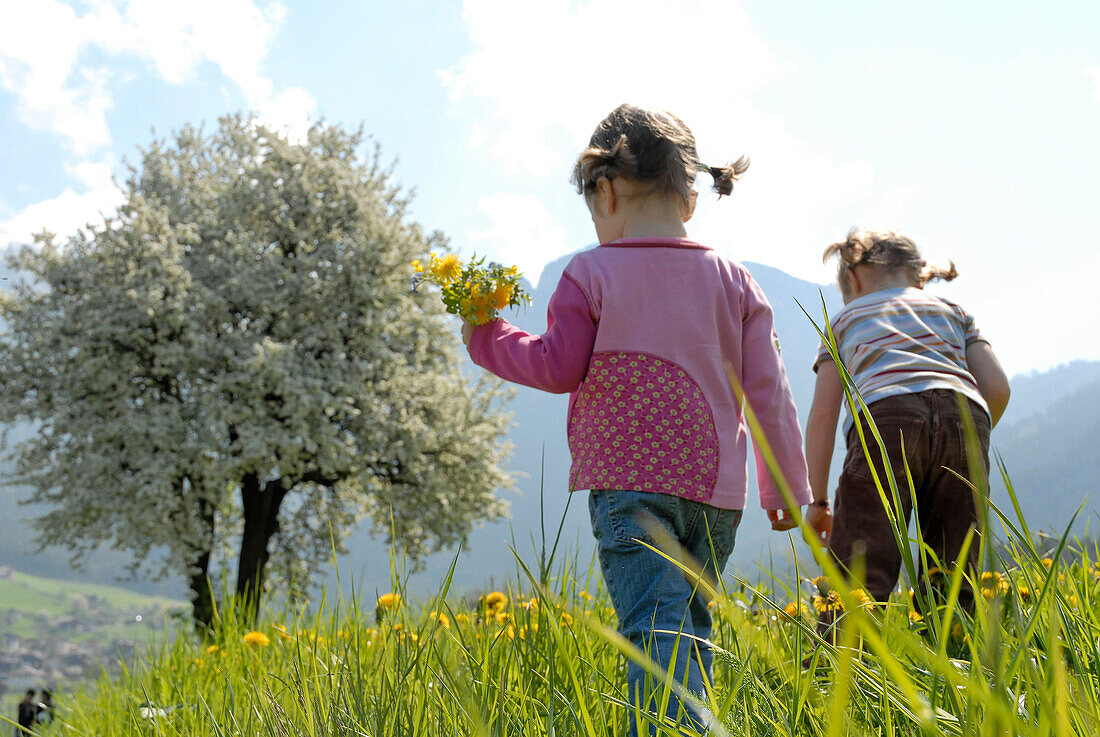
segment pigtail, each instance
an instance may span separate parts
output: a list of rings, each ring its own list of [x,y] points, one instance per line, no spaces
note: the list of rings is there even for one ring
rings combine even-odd
[[[714,180],[713,189],[721,197],[732,193],[734,184],[748,168],[751,162],[747,155],[743,155],[733,163],[723,167],[713,167],[700,163],[696,164],[698,171],[709,173]]]
[[[842,267],[858,264],[867,260],[870,253],[874,246],[874,238],[872,233],[859,228],[852,228],[844,241],[833,243],[825,249],[822,260],[826,263],[832,256],[839,256]]]
[[[953,261],[949,261],[949,267],[945,269],[941,267],[934,267],[922,262],[923,264],[918,277],[919,282],[922,287],[930,281],[939,280],[949,282],[957,278],[958,274],[957,270]]]
[[[637,167],[637,161],[629,146],[627,134],[622,134],[609,149],[591,145],[581,153],[575,165],[570,181],[577,189],[578,193],[583,193],[594,186],[596,181],[603,176],[612,179],[616,176],[631,176]]]

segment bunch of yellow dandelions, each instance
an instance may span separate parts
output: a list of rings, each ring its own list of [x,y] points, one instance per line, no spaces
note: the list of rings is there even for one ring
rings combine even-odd
[[[530,297],[523,289],[520,282],[521,277],[516,266],[506,267],[495,262],[484,265],[484,257],[479,259],[475,256],[463,265],[455,254],[448,254],[441,257],[432,252],[427,266],[418,260],[411,262],[415,272],[412,278],[412,287],[414,291],[424,282],[437,284],[441,287],[442,299],[448,313],[459,315],[464,320],[475,325],[481,325],[496,317],[499,311],[510,306],[525,306],[531,303]]]

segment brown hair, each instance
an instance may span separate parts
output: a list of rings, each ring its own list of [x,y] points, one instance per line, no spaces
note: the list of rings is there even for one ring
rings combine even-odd
[[[695,139],[689,128],[677,117],[669,113],[655,112],[624,104],[611,112],[595,129],[587,148],[580,154],[570,179],[579,193],[587,194],[594,190],[597,181],[602,177],[613,179],[617,177],[643,182],[652,182],[656,191],[676,193],[687,201],[696,176],[699,172],[708,172],[714,179],[713,189],[721,196],[731,194],[734,184],[749,166],[749,159],[745,155],[725,167],[710,167],[699,161]]]
[[[837,279],[842,287],[845,283],[844,276],[847,270],[858,264],[872,265],[887,271],[902,269],[908,270],[910,280],[915,286],[922,287],[930,281],[938,279],[950,281],[957,277],[958,273],[952,260],[947,269],[930,266],[921,256],[918,248],[912,239],[892,231],[872,231],[856,227],[849,230],[846,240],[828,245],[823,255],[823,262],[835,255],[839,256]]]

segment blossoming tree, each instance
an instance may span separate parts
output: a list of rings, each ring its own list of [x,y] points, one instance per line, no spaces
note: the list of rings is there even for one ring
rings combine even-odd
[[[61,243],[46,233],[10,259],[22,277],[0,301],[0,422],[32,421],[33,437],[14,448],[18,482],[32,487],[30,499],[51,507],[37,522],[40,543],[70,546],[75,555],[104,543],[133,553],[137,567],[155,574],[184,573],[191,585],[196,623],[209,624],[213,613],[209,577],[212,555],[228,543],[237,550],[236,594],[253,614],[261,599],[269,566],[300,586],[362,516],[369,515],[377,532],[392,536],[413,558],[461,540],[475,521],[497,518],[505,511],[494,490],[506,485],[499,384],[470,385],[460,373],[453,322],[436,298],[409,290],[408,263],[445,244],[438,233],[427,235],[406,217],[406,200],[374,153],[361,157],[361,135],[319,123],[297,144],[244,117],[230,117],[210,135],[190,126],[142,151],[123,185],[125,203],[104,221]]]

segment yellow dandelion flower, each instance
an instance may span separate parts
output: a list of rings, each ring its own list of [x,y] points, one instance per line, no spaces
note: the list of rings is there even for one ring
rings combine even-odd
[[[391,610],[400,606],[402,601],[401,596],[396,593],[387,593],[380,596],[377,601],[377,607],[386,610]]]
[[[273,629],[280,638],[284,640],[293,640],[294,637],[287,629],[280,625],[273,625]]]
[[[515,639],[515,629],[513,625],[509,625],[504,631],[505,635],[510,639]]]
[[[270,643],[269,637],[264,633],[257,631],[251,631],[242,636],[242,642],[250,646],[267,647]]]
[[[464,315],[470,322],[476,325],[481,325],[489,321],[492,316],[491,295],[476,294],[472,294],[465,304]]]
[[[574,619],[570,614],[566,612],[561,612],[561,621],[564,626],[572,626]]]
[[[508,622],[510,615],[505,611],[497,611],[494,615],[495,622],[499,625],[502,625]]]
[[[509,599],[505,594],[499,591],[493,591],[485,596],[485,604],[486,608],[492,610],[503,609],[508,605]]]
[[[444,613],[433,611],[429,615],[430,619],[436,621],[443,629],[450,629],[450,618]]]
[[[1070,595],[1067,600],[1071,608],[1075,609],[1079,608],[1079,598],[1075,595]]]
[[[1027,585],[1021,584],[1017,586],[1017,592],[1020,599],[1025,602],[1030,602],[1033,596],[1033,591]]]
[[[193,663],[197,666],[201,668],[205,668],[205,663],[204,659],[196,657],[193,661]]]
[[[793,619],[798,619],[810,616],[810,611],[805,603],[795,601],[787,604],[783,610],[786,615]]]
[[[461,274],[462,268],[457,256],[454,254],[449,254],[441,258],[433,254],[431,265],[429,269],[430,274],[444,284],[448,284],[458,279]]]
[[[994,571],[990,571],[981,573],[980,581],[982,596],[988,600],[1006,595],[1010,591],[1010,586],[1008,580],[1002,573]]]
[[[923,615],[916,611],[909,611],[909,620],[913,623],[917,623],[923,621]]]
[[[496,286],[491,293],[491,304],[493,308],[499,310],[507,307],[512,298],[513,288],[511,284],[507,283],[503,283]]]
[[[579,596],[587,602],[594,601],[596,597],[586,591],[580,591]]]
[[[852,596],[855,600],[859,608],[868,608],[873,606],[874,602],[866,590],[859,588],[861,589],[853,589],[851,593]]]
[[[421,274],[425,271],[424,267],[419,260],[415,260],[410,263],[414,269],[416,273]]]
[[[1054,562],[1052,558],[1046,557],[1041,560],[1043,566],[1048,569],[1052,567],[1053,563]]]
[[[536,598],[532,598],[522,604],[522,607],[529,612],[533,614],[537,614],[539,606],[539,600]]]
[[[220,648],[217,644],[212,644],[205,649],[208,654],[213,654],[218,652]]]
[[[469,616],[465,613],[461,612],[455,615],[455,621],[460,624],[465,625],[470,625],[470,620]]]

